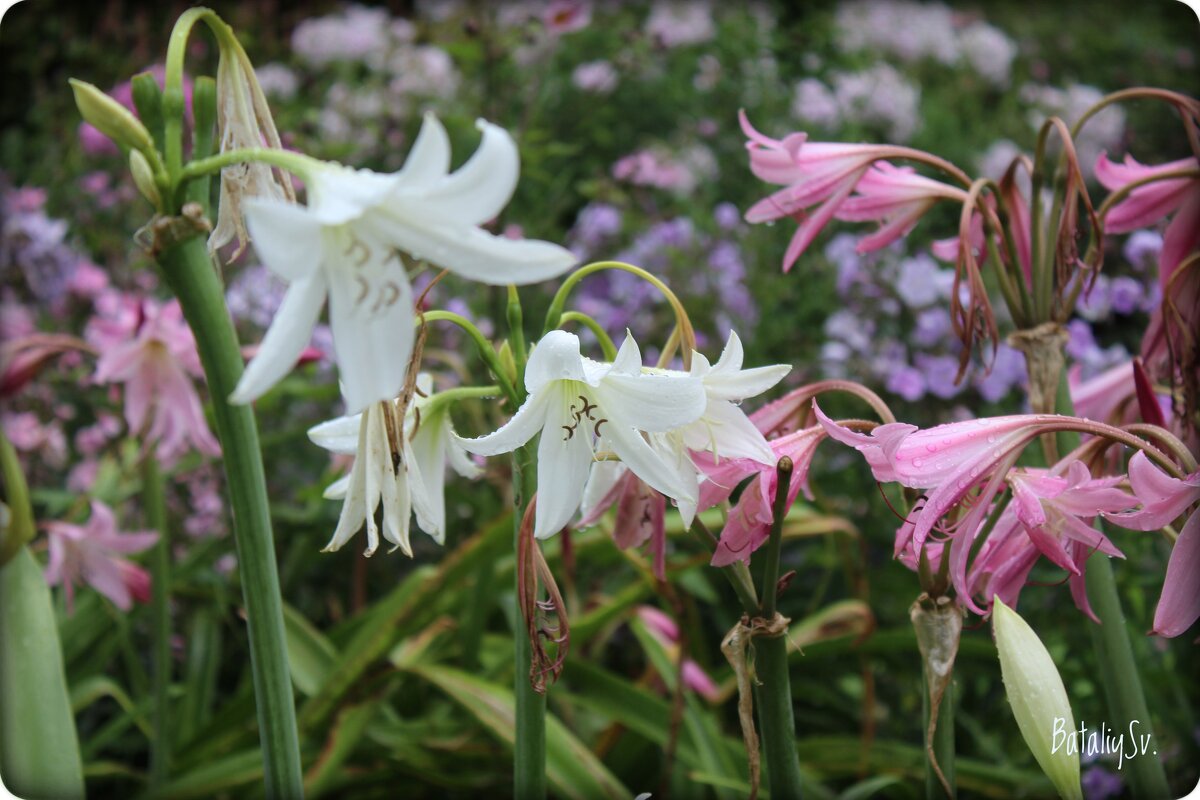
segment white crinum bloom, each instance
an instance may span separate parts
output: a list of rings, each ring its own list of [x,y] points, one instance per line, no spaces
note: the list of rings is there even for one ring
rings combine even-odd
[[[335,352],[348,410],[356,414],[370,403],[394,398],[401,391],[414,338],[412,293],[404,258],[423,260],[475,280],[496,285],[533,283],[562,274],[576,262],[568,250],[548,242],[495,237],[478,227],[497,215],[512,195],[520,169],[516,145],[505,130],[480,120],[483,136],[479,148],[461,168],[449,174],[450,148],[445,128],[429,113],[402,171],[388,175],[312,161],[304,176],[309,194],[307,207],[255,197],[245,200],[247,222],[255,249],[265,264],[291,284],[256,356],[248,366],[233,395],[234,402],[251,402],[290,371],[307,342],[328,294]]]
[[[332,420],[309,429],[309,436],[317,444],[333,452],[357,456],[350,474],[330,485],[323,494],[329,499],[345,499],[335,534],[324,550],[339,550],[366,522],[368,542],[365,554],[369,556],[377,549],[379,532],[374,513],[383,500],[384,537],[411,556],[409,536],[411,513],[415,511],[419,527],[441,545],[445,537],[444,474],[448,462],[462,477],[475,478],[480,471],[452,434],[448,404],[435,402],[430,377],[422,373],[417,380],[418,395],[408,407],[402,425],[399,420],[399,404],[393,400],[372,404],[362,413]]]
[[[694,465],[689,452],[694,451],[708,451],[716,458],[748,459],[765,464],[773,464],[776,458],[764,436],[737,404],[743,400],[769,390],[787,375],[791,365],[773,365],[742,370],[744,353],[740,338],[732,331],[717,363],[711,364],[703,354],[694,351],[690,372],[660,371],[676,375],[688,375],[701,381],[705,391],[706,403],[703,413],[694,421],[670,431],[650,435],[651,444],[680,474],[680,480],[698,484],[705,478]],[[679,506],[685,525],[690,525],[695,513],[695,505],[680,501]],[[599,486],[589,494],[601,491]],[[602,481],[608,476],[597,476]]]
[[[642,371],[640,350],[628,334],[612,364],[602,363],[581,356],[578,336],[558,329],[546,335],[532,352],[526,367],[525,384],[530,396],[504,427],[487,436],[461,441],[466,450],[485,456],[513,451],[541,431],[538,453],[538,488],[534,535],[544,539],[564,528],[579,507],[591,465],[598,453],[612,453],[652,488],[681,502],[696,502],[697,486],[680,481],[679,473],[651,448],[641,432],[664,432],[698,419],[707,402],[701,380],[685,375],[647,374]]]

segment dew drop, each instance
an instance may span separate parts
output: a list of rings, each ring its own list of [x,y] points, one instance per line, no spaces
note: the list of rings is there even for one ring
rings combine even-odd
[[[926,445],[927,451],[931,453],[936,453],[938,449],[937,445],[932,443]]]
[[[924,463],[922,459],[918,458],[914,458],[912,463],[915,468],[920,468]]]

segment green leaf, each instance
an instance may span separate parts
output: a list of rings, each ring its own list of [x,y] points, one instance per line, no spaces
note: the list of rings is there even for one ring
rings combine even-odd
[[[597,758],[587,746],[580,741],[553,715],[546,714],[546,776],[556,796],[585,800],[593,798],[609,798],[626,800],[633,795]],[[489,683],[457,670],[438,665],[412,668],[412,672],[441,689],[471,713],[503,743],[511,750],[515,737],[515,706],[512,689]]]
[[[347,708],[340,713],[330,732],[328,740],[319,757],[305,775],[305,789],[307,797],[316,798],[328,792],[331,784],[337,777],[341,767],[354,751],[379,708],[377,702],[372,701],[360,705]]]
[[[263,779],[263,759],[260,749],[240,752],[208,763],[193,771],[171,781],[149,794],[149,797],[176,800],[188,800],[206,798],[252,783],[261,783]]]
[[[37,562],[25,547],[0,569],[0,773],[8,790],[25,797],[83,797],[84,789],[80,751],[66,684],[54,612],[48,587]]]
[[[337,661],[336,649],[303,615],[285,603],[283,613],[291,676],[297,690],[308,697],[317,693],[326,680]]]
[[[127,693],[117,683],[107,676],[96,675],[77,682],[70,690],[72,712],[77,713],[103,697],[110,697],[119,705],[126,714],[132,717],[135,724],[148,736],[152,735],[152,727],[144,715],[140,712]]]

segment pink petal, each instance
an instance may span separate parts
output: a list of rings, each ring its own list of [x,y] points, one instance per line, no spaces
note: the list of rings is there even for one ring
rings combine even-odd
[[[1158,635],[1172,637],[1180,635],[1200,618],[1200,589],[1197,585],[1197,577],[1200,573],[1200,514],[1193,513],[1176,540],[1169,559],[1162,593],[1155,614],[1152,632]]]

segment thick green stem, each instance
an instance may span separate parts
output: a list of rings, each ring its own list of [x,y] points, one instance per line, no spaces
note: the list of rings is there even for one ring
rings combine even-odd
[[[153,662],[154,734],[151,743],[151,785],[162,785],[169,775],[172,717],[170,712],[168,694],[171,678],[171,634],[169,600],[170,576],[170,546],[166,513],[164,480],[153,452],[149,453],[142,461],[142,494],[146,523],[160,535],[151,556],[152,588],[151,607],[153,638]]]
[[[514,797],[535,800],[546,797],[545,715],[546,709],[545,696],[535,691],[531,683],[532,647],[526,627],[519,618],[514,626],[514,670],[515,722],[514,761]],[[514,553],[518,552],[521,523],[534,489],[533,470],[535,463],[528,446],[515,449],[512,458],[512,477],[514,512]],[[517,597],[522,592],[519,582],[516,586]]]
[[[953,793],[950,797],[956,797],[955,762],[955,732],[953,682],[951,680],[946,687],[939,706],[936,727],[931,743],[933,753],[945,779]],[[945,800],[947,793],[933,767],[933,762],[926,758],[925,765],[925,795],[928,800]],[[929,730],[930,717],[929,680],[926,673],[923,692],[923,718],[926,724],[924,729]]]
[[[1100,624],[1085,622],[1091,633],[1100,682],[1103,687],[1110,720],[1115,728],[1124,729],[1137,720],[1139,734],[1152,735],[1152,723],[1132,649],[1129,633],[1109,558],[1104,553],[1096,552],[1087,560],[1085,576],[1086,591],[1089,603]],[[1143,800],[1170,796],[1162,762],[1155,756],[1147,754],[1144,758],[1129,759],[1126,776],[1134,797]],[[1065,374],[1060,381],[1056,410],[1060,413],[1074,413]],[[1068,452],[1080,443],[1078,434],[1060,435],[1058,446]]]
[[[788,662],[786,629],[776,635],[755,637],[755,672],[758,682],[756,689],[758,714],[771,796],[777,798],[801,798],[801,774],[795,739],[795,728]],[[773,522],[766,550],[766,561],[763,575],[761,616],[769,625],[775,620],[782,538],[782,526],[786,511],[788,489],[793,469],[792,460],[785,456],[778,461],[776,493],[773,509]]]
[[[756,637],[754,643],[755,659],[754,663],[755,675],[759,683],[755,690],[763,753],[767,767],[769,790],[772,798],[800,798],[802,789],[800,768],[796,744],[787,648],[788,641],[786,635],[767,637]]]
[[[1099,681],[1103,688],[1111,724],[1119,730],[1126,729],[1136,721],[1136,731],[1139,736],[1152,736],[1152,724],[1129,638],[1129,634],[1108,555],[1097,552],[1088,559],[1085,576],[1088,599],[1094,612],[1100,621],[1099,625],[1088,623],[1099,670]],[[1161,761],[1155,754],[1147,753],[1143,757],[1128,759],[1123,775],[1137,800],[1172,797]]]
[[[162,252],[158,259],[194,334],[212,398],[217,431],[223,452],[250,643],[251,664],[264,762],[265,793],[268,798],[301,798],[303,787],[295,713],[284,631],[282,608],[264,472],[254,412],[250,406],[229,404],[228,399],[243,371],[243,363],[232,321],[224,302],[222,287],[201,238],[193,237]]]

